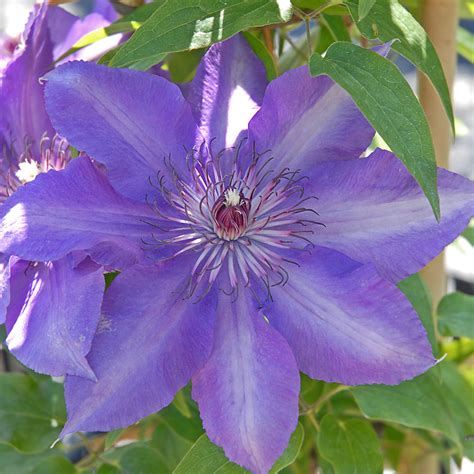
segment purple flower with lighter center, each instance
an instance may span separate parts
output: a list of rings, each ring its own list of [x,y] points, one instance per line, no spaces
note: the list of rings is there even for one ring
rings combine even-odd
[[[48,74],[45,94],[48,111],[55,129],[73,145],[104,165],[100,170],[85,156],[74,159],[65,170],[48,172],[17,191],[0,210],[0,252],[35,261],[57,260],[74,251],[84,252],[97,263],[122,270],[105,294],[100,321],[87,360],[98,381],[68,375],[64,384],[69,418],[62,434],[81,430],[104,431],[126,426],[170,403],[178,390],[192,380],[193,390],[207,434],[232,460],[257,473],[267,472],[286,446],[298,419],[299,370],[316,379],[353,385],[371,383],[395,384],[418,375],[436,363],[422,323],[395,283],[423,267],[464,229],[474,212],[473,182],[442,169],[438,170],[442,218],[438,225],[427,201],[414,179],[391,152],[378,150],[361,160],[375,133],[347,94],[328,78],[310,78],[306,68],[294,69],[268,84],[264,69],[241,36],[211,47],[184,95],[176,85],[150,74],[78,62],[69,63]]]
[[[74,374],[95,379],[94,375],[85,358],[90,348],[99,318],[104,284],[101,267],[88,259],[87,255],[76,252],[54,262],[25,261],[14,256],[0,253],[0,323],[5,323],[7,331],[6,343],[10,351],[24,364],[39,372],[54,375]],[[111,10],[103,10],[106,5],[100,0],[97,4],[103,14],[93,13],[81,20],[60,8],[37,5],[31,14],[21,41],[16,47],[7,51],[5,64],[0,74],[0,205],[22,186],[33,181],[39,174],[64,169],[71,159],[71,152],[67,142],[57,136],[46,113],[43,92],[44,88],[39,79],[53,67],[53,62],[87,32],[108,24],[112,14]],[[70,299],[76,300],[76,306],[70,307]],[[103,45],[94,49],[94,54],[103,49]],[[82,58],[86,53],[80,52]]]

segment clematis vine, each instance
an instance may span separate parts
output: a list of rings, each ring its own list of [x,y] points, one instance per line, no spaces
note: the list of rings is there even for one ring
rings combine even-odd
[[[95,378],[84,356],[88,351],[97,325],[104,286],[101,267],[79,255],[69,255],[55,262],[27,262],[13,256],[0,254],[0,322],[6,322],[8,348],[19,360],[36,371],[52,375],[74,374]],[[40,84],[40,78],[53,67],[53,61],[66,51],[82,36],[93,29],[106,25],[113,19],[112,12],[104,9],[105,4],[100,0],[96,5],[103,13],[93,12],[82,20],[57,7],[37,6],[30,17],[22,40],[13,48],[14,42],[5,40],[4,47],[5,67],[1,72],[0,103],[2,114],[0,121],[0,205],[21,186],[34,180],[39,173],[63,169],[71,159],[71,153],[67,142],[57,136],[45,111],[43,92],[44,86]],[[90,57],[111,45],[110,40],[91,51],[81,52],[81,57]],[[73,308],[68,305],[71,299],[77,301]],[[115,45],[118,38],[112,38]]]
[[[256,473],[267,473],[285,448],[298,420],[299,370],[313,378],[352,385],[377,383],[396,384],[421,374],[436,363],[423,325],[395,283],[422,268],[464,229],[474,212],[474,183],[440,168],[439,178],[442,218],[438,224],[419,186],[393,154],[380,149],[361,159],[375,133],[348,95],[327,77],[312,78],[304,67],[287,72],[268,84],[264,68],[241,36],[210,47],[184,97],[180,89],[162,77],[131,70],[112,69],[91,63],[69,62],[46,75],[45,103],[55,130],[75,147],[104,165],[98,169],[86,155],[76,158],[63,170],[44,173],[9,198],[0,210],[0,252],[29,261],[56,261],[79,251],[98,264],[122,270],[105,294],[100,321],[87,360],[97,380],[69,374],[64,385],[69,418],[62,435],[78,431],[106,431],[129,425],[169,404],[178,390],[191,381],[207,436],[224,449],[228,458]],[[78,288],[76,297],[81,302],[87,295]]]

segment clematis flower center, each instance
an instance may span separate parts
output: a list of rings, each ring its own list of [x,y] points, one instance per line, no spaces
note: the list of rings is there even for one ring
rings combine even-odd
[[[39,165],[36,161],[29,161],[28,159],[19,163],[18,168],[15,174],[21,184],[25,184],[32,181],[41,173],[41,169]]]
[[[212,212],[214,223],[214,228],[217,236],[225,240],[230,241],[238,239],[246,229],[248,224],[248,218],[250,210],[250,204],[236,188],[228,188],[216,201],[213,207]]]
[[[286,168],[279,171],[271,169],[273,158],[266,153],[260,154],[241,145],[234,150],[234,156],[229,156],[231,150],[223,150],[215,156],[205,143],[199,150],[192,150],[187,157],[191,177],[182,176],[169,165],[175,189],[167,189],[167,181],[162,173],[157,174],[157,183],[150,182],[159,193],[152,202],[147,196],[147,201],[158,216],[161,223],[149,223],[153,226],[152,239],[143,243],[173,250],[171,256],[193,251],[197,254],[191,277],[192,292],[200,283],[206,283],[209,289],[220,274],[226,282],[231,292],[238,291],[239,286],[247,286],[254,277],[262,281],[269,292],[272,286],[286,283],[288,279],[287,265],[296,263],[291,258],[293,250],[305,250],[318,225],[324,225],[316,219],[318,215],[310,203],[314,196],[305,196],[305,177]]]
[[[67,164],[71,159],[71,153],[67,141],[56,136],[51,139],[45,133],[40,142],[40,147],[39,155],[33,153],[31,143],[26,138],[23,153],[17,158],[13,149],[5,151],[6,167],[3,172],[0,168],[0,203],[16,191],[19,187],[32,181],[41,173],[45,173],[52,169],[57,170],[64,169]]]

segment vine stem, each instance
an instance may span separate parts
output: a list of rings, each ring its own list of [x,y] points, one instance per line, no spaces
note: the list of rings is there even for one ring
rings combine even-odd
[[[339,393],[348,389],[348,387],[344,385],[340,385],[329,391],[323,395],[312,405],[305,406],[302,414],[309,415],[315,412],[317,413],[326,402],[335,395]]]

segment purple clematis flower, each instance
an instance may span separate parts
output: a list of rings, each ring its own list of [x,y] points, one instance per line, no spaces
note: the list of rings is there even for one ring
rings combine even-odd
[[[70,375],[64,384],[69,418],[62,434],[83,430],[104,431],[126,426],[170,403],[177,391],[191,380],[207,435],[234,461],[256,473],[267,473],[287,444],[298,418],[299,369],[314,378],[351,385],[372,383],[395,384],[421,374],[435,363],[424,328],[410,304],[394,284],[423,267],[464,229],[474,212],[474,183],[443,169],[438,170],[442,217],[438,225],[419,186],[393,154],[380,149],[361,160],[375,133],[347,94],[327,77],[311,78],[305,68],[293,69],[267,85],[264,68],[239,35],[208,50],[184,98],[179,88],[163,78],[136,71],[115,69],[84,62],[71,62],[48,74],[45,93],[47,108],[55,129],[75,146],[105,166],[99,170],[85,155],[73,160],[65,170],[48,172],[17,191],[0,210],[0,251],[30,261],[55,261],[73,252],[85,252],[96,263],[123,270],[106,293],[97,332],[87,359],[98,381]]]
[[[39,372],[54,375],[74,374],[95,379],[94,375],[85,359],[98,323],[104,284],[101,267],[89,260],[85,254],[69,255],[55,262],[29,262],[0,253],[0,323],[6,322],[8,348],[21,362]],[[67,50],[85,33],[109,23],[109,19],[95,12],[80,20],[59,7],[48,7],[44,4],[35,8],[26,26],[23,41],[14,49],[5,47],[6,67],[1,71],[0,100],[1,117],[0,122],[0,205],[22,185],[34,180],[38,174],[46,172],[50,169],[63,169],[71,159],[68,143],[57,137],[45,110],[43,91],[40,78],[52,68],[54,60]],[[73,306],[69,305],[71,300],[77,303]],[[99,8],[105,6],[99,1]]]

